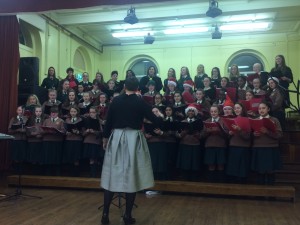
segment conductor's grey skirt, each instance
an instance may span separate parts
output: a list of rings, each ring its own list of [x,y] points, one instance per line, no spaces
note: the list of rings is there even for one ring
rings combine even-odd
[[[105,153],[101,178],[101,186],[105,189],[114,192],[125,192],[130,193],[139,191],[154,186],[154,181],[150,155],[146,140],[143,134],[140,130],[135,130],[127,128],[125,129],[114,129],[108,141],[108,144]]]

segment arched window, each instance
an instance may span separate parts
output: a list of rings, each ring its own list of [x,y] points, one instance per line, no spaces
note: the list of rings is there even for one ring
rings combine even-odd
[[[132,66],[130,68],[135,74],[138,79],[139,79],[144,76],[147,75],[147,71],[150,66],[153,66],[156,70],[158,72],[158,69],[156,65],[152,60],[145,58],[141,58],[134,62]],[[160,74],[156,74],[158,75]]]
[[[253,73],[253,64],[258,63],[260,63],[262,67],[262,72],[264,69],[264,64],[260,57],[253,53],[241,53],[237,55],[229,62],[228,67],[228,73],[230,73],[231,64],[232,65],[234,64],[238,65],[239,70],[241,75],[245,75]]]
[[[83,71],[86,71],[86,66],[84,57],[82,53],[77,49],[75,52],[74,57],[73,63],[75,71],[79,71],[81,71],[81,72],[77,72],[77,73],[75,72],[75,76],[79,81],[82,81],[82,72]]]
[[[29,28],[31,25],[22,20],[19,20],[19,43],[26,46],[30,48],[33,48],[33,44],[29,29]]]

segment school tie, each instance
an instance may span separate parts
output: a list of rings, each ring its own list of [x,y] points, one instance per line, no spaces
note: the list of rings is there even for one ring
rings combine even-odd
[[[201,101],[197,101],[197,104],[201,104],[203,102]]]
[[[105,105],[103,104],[101,104],[101,107],[105,107]]]
[[[75,118],[72,118],[72,123],[75,123]]]
[[[176,103],[176,106],[179,106],[179,103]]]
[[[37,118],[36,121],[36,123],[40,123],[40,118]]]
[[[51,119],[54,124],[55,120],[55,119],[53,118]]]
[[[154,94],[152,90],[150,93],[150,95],[153,95]]]

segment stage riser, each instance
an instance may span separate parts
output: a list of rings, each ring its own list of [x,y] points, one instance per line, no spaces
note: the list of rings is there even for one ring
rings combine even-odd
[[[151,188],[151,190],[163,191],[170,192],[187,193],[204,194],[219,195],[248,196],[256,196],[284,198],[295,200],[295,188],[291,186],[273,186],[251,185],[225,184],[221,184],[197,182],[168,181],[167,181],[155,181],[155,187]],[[100,178],[62,177],[38,176],[30,176],[24,175],[21,180],[22,186],[40,187],[59,188],[68,188],[91,189],[100,189]],[[14,175],[8,177],[8,185],[18,185],[18,176]]]

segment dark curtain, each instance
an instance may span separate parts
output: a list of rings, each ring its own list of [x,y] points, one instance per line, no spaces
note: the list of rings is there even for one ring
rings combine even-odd
[[[7,134],[9,119],[15,114],[17,105],[17,82],[19,63],[19,40],[18,36],[19,30],[19,26],[18,21],[16,16],[0,16],[0,109],[0,133],[4,133]],[[0,171],[8,169],[9,165],[9,154],[8,141],[0,140]]]

